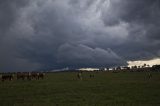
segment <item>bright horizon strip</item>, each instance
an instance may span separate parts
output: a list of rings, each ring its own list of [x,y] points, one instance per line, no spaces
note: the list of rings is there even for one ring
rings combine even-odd
[[[99,70],[99,68],[81,68],[78,70],[87,71]]]
[[[129,61],[127,62],[129,67],[137,65],[135,66],[143,66],[144,64],[152,66],[155,65],[160,65],[160,58],[156,58],[158,59],[145,60],[133,61]]]

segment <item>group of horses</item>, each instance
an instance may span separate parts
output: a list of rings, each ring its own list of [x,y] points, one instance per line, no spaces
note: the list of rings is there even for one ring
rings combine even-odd
[[[45,73],[39,72],[17,72],[19,73],[13,73],[15,74],[11,73],[2,74],[1,77],[1,81],[3,81],[7,80],[11,81],[15,78],[18,80],[32,80],[36,79],[34,80],[44,79]]]
[[[147,74],[146,72],[145,79],[151,79],[153,77],[151,73],[149,71]],[[79,80],[83,80],[82,72],[78,72],[77,77]],[[94,78],[96,76],[92,73],[90,73],[89,76],[89,78]],[[115,72],[114,71],[114,73],[115,73]]]
[[[82,72],[78,72],[77,77],[80,81],[81,80],[83,79],[82,74]],[[94,78],[96,76],[94,74],[90,74],[89,77],[90,78]]]

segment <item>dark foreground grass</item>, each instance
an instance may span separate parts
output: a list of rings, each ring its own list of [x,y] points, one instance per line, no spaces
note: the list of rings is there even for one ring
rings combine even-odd
[[[57,73],[47,74],[44,80],[22,81],[16,81],[16,80],[9,82],[10,81],[0,82],[0,106],[160,106],[160,73],[152,73],[152,79],[146,79],[146,73],[141,72],[137,73],[122,72],[120,73],[106,73],[108,72],[91,73],[96,76],[93,78],[89,78],[90,73],[83,73],[83,80],[78,80],[76,77],[77,73],[71,72],[64,73]]]

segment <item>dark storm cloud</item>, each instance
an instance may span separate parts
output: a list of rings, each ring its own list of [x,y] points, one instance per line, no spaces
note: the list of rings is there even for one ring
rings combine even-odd
[[[24,7],[27,3],[28,2],[30,1],[28,0],[21,0],[23,1],[15,0],[11,0],[13,1],[7,0],[1,0],[0,3],[0,32],[2,33],[6,31],[7,31],[10,26],[14,21],[16,18],[17,13],[18,15],[18,10],[22,7]],[[1,35],[2,37],[2,34]]]
[[[17,51],[16,44],[17,46],[17,37],[16,33],[12,33],[11,31],[13,26],[19,15],[21,10],[26,6],[29,4],[29,0],[20,0],[22,1],[16,0],[11,0],[13,1],[7,0],[1,0],[0,3],[0,71],[16,71],[26,69],[31,69],[27,66],[32,66],[34,69],[34,65],[33,65],[29,63],[28,64],[28,60],[24,60],[23,58],[18,58],[16,57]],[[38,65],[36,62],[35,66],[37,67]],[[16,32],[16,31],[17,30],[13,31]],[[19,33],[18,31],[17,33]]]
[[[125,40],[125,41],[120,44],[116,45],[116,42],[115,44],[111,44],[113,49],[113,50],[123,57],[125,57],[127,60],[130,59],[134,60],[139,59],[150,59],[156,57],[157,57],[157,52],[159,49],[158,44],[159,46],[159,28],[160,22],[158,18],[160,15],[159,11],[160,9],[160,2],[157,0],[154,1],[150,0],[132,1],[134,0],[113,0],[109,9],[108,10],[104,10],[102,15],[102,19],[105,25],[113,27],[119,25],[123,23],[127,23],[128,25],[127,29],[128,33],[128,35]],[[129,55],[125,55],[127,54],[125,52],[129,53]]]
[[[160,23],[159,18],[160,2],[157,0],[96,0],[83,0],[85,1],[77,0],[36,0],[32,1],[24,0],[18,1],[18,0],[6,1],[0,1],[0,44],[0,63],[1,61],[0,70],[3,71],[19,71],[47,69],[52,69],[70,67],[70,68],[89,67],[98,67],[126,65],[126,60],[135,60],[155,58],[159,56],[159,43],[160,38],[159,35]]]
[[[105,50],[100,48],[96,48],[94,49],[89,47],[85,45],[80,44],[75,46],[73,45],[67,44],[61,45],[58,51],[58,62],[66,65],[67,68],[67,66],[74,67],[103,67],[107,66],[124,65],[125,63],[125,61],[121,61],[123,60],[116,54],[111,50],[109,49]]]

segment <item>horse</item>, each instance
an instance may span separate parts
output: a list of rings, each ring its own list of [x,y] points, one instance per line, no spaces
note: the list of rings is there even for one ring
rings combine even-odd
[[[8,80],[11,81],[13,80],[14,76],[13,74],[3,74],[1,78],[2,81]]]

